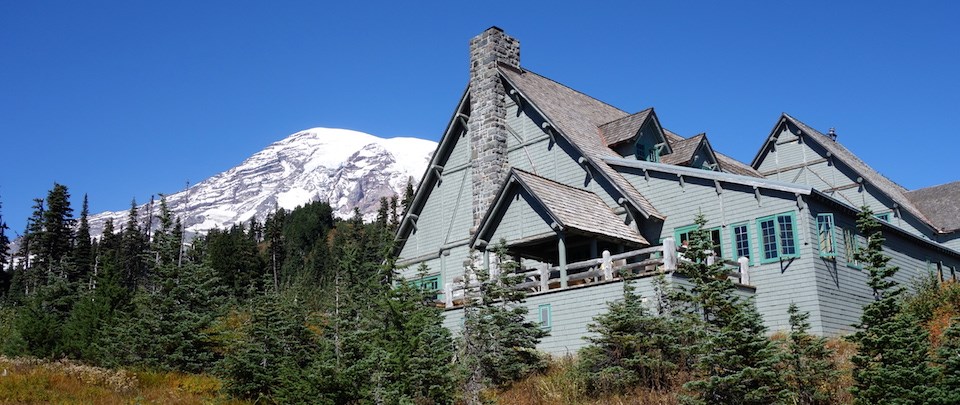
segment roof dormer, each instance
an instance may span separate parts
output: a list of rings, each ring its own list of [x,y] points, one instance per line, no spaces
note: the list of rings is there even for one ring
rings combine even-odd
[[[663,158],[662,163],[698,168],[706,170],[720,171],[719,161],[704,132],[695,136],[674,143],[674,150],[672,154]]]
[[[608,146],[623,157],[632,156],[639,160],[659,162],[662,157],[672,153],[673,149],[668,141],[653,109],[650,108],[602,125],[599,129]]]

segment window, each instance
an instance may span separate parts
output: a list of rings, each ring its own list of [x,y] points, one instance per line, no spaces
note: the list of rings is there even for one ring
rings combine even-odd
[[[761,244],[762,252],[761,263],[767,263],[786,258],[798,257],[799,255],[794,217],[794,213],[786,213],[762,218],[757,220],[758,227],[761,237]]]
[[[855,258],[855,254],[859,249],[859,242],[854,232],[848,229],[843,230],[844,237],[846,266],[857,269],[862,269],[861,263]]]
[[[873,216],[876,218],[883,221],[888,222],[890,221],[890,214],[889,212],[887,213],[877,214]]]
[[[411,281],[414,286],[430,291],[435,291],[440,289],[440,277],[441,276],[437,275],[426,277]]]
[[[539,324],[541,328],[545,329],[549,329],[552,327],[552,323],[551,304],[543,304],[538,307],[539,317]]]
[[[691,233],[698,229],[698,225],[690,225],[675,229],[675,240],[678,242],[679,246],[684,246],[684,242],[688,241],[691,237]],[[717,257],[723,257],[721,238],[721,231],[719,227],[716,228],[708,229],[712,241],[713,249]]]
[[[441,284],[440,279],[440,274],[432,276],[426,277],[410,281],[410,284],[415,287],[431,292],[436,292],[433,298],[438,300],[442,298]]]
[[[749,258],[752,265],[752,259],[751,255],[748,228],[747,224],[738,224],[732,226],[732,230],[733,250],[735,254],[735,258],[745,257]]]
[[[818,214],[817,219],[819,246],[820,257],[831,258],[836,258],[836,248],[834,230],[834,219],[833,214]]]

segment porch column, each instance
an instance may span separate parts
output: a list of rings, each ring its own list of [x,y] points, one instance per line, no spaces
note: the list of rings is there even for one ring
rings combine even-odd
[[[567,255],[565,243],[565,236],[561,231],[558,235],[558,260],[560,275],[561,288],[568,288],[567,263]]]

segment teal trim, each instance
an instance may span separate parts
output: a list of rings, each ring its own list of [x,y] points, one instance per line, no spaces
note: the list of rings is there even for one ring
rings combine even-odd
[[[875,214],[874,216],[875,218],[883,221],[888,222],[890,221],[890,212],[886,212],[888,213]]]
[[[749,227],[748,223],[731,224],[731,239],[733,258],[735,260],[739,259],[739,257],[744,256],[749,259],[748,264],[752,266],[754,262],[751,247]]]
[[[818,245],[820,257],[835,259],[837,250],[835,232],[834,217],[832,213],[825,214],[817,214]]]
[[[551,304],[542,304],[538,306],[539,322],[539,326],[543,329],[550,329],[552,326],[552,311]]]
[[[430,276],[428,276],[413,280],[408,283],[415,287],[427,291],[436,292],[436,299],[441,300],[444,298],[442,290],[441,274]]]
[[[798,242],[798,236],[794,212],[788,212],[760,218],[756,219],[759,241],[760,241],[761,263],[770,263],[779,261],[786,258],[795,258],[800,256]]]

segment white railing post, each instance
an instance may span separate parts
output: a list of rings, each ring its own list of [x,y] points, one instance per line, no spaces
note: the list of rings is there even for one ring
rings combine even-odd
[[[445,306],[450,309],[453,305],[453,283],[445,283],[444,290],[445,302]]]
[[[749,258],[745,257],[738,258],[740,277],[740,283],[744,285],[750,285],[749,260]]]
[[[604,280],[612,280],[613,276],[612,262],[610,258],[611,256],[609,250],[604,250],[602,253],[602,258],[601,267],[603,275]]]
[[[706,263],[709,267],[710,266],[714,264],[716,260],[716,256],[714,252],[710,250],[704,250],[703,252],[706,256]]]
[[[670,271],[677,269],[677,253],[676,244],[675,240],[671,237],[667,237],[663,242],[663,264],[664,270]]]
[[[540,291],[543,292],[549,290],[550,265],[544,264],[540,268]]]

